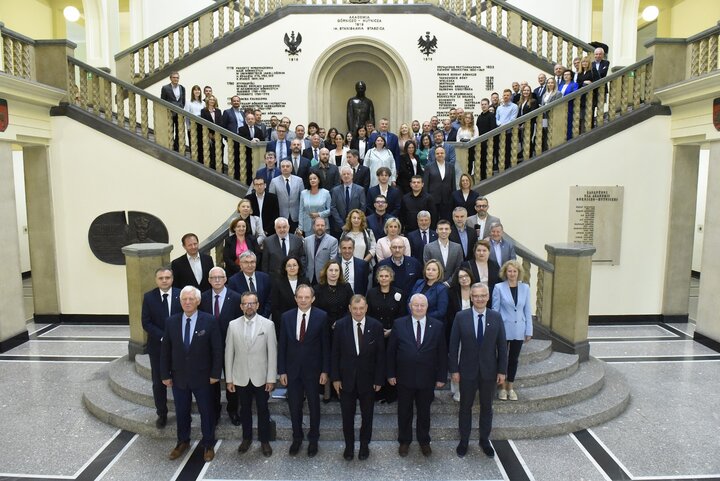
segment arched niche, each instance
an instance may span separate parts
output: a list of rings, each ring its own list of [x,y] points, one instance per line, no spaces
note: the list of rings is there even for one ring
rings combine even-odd
[[[364,37],[353,37],[337,42],[326,49],[318,58],[310,74],[308,93],[308,118],[316,121],[325,128],[333,126],[343,132],[347,130],[346,113],[347,100],[355,94],[354,85],[359,79],[367,83],[367,97],[374,102],[376,122],[383,117],[387,117],[391,124],[391,129],[396,130],[402,122],[410,122],[412,111],[412,88],[408,69],[398,53],[386,44],[375,39]]]

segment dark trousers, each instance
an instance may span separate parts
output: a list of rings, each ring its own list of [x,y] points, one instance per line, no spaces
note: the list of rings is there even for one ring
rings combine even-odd
[[[179,149],[178,126],[178,117],[177,113],[173,112],[171,114],[172,123],[173,143],[173,150],[178,151]]]
[[[375,392],[371,389],[366,392],[360,393],[356,390],[351,391],[343,389],[340,395],[340,399],[343,427],[343,432],[346,446],[350,447],[354,446],[355,438],[354,421],[356,410],[357,401],[359,400],[361,417],[360,440],[360,445],[367,445],[371,442],[374,408],[374,404]]]
[[[191,429],[191,416],[192,396],[194,396],[196,401],[201,420],[201,428],[202,436],[201,445],[207,448],[215,446],[215,418],[211,385],[207,384],[197,388],[183,388],[173,385],[173,392],[177,423],[177,436],[178,442],[189,442]]]
[[[434,399],[434,388],[414,389],[397,384],[398,402],[398,441],[402,444],[410,444],[412,440],[412,428],[413,414],[414,406],[417,410],[416,433],[416,438],[420,445],[430,444],[430,406]]]
[[[310,429],[308,433],[308,439],[311,443],[319,441],[320,407],[318,381],[320,374],[306,378],[301,377],[288,381],[287,394],[291,419],[294,440],[304,440],[304,434],[302,426],[303,422],[303,406],[304,398],[307,398],[310,422]]]
[[[468,445],[471,431],[472,417],[472,408],[476,394],[479,390],[480,412],[479,431],[481,443],[488,442],[492,426],[492,419],[493,415],[492,402],[496,384],[494,380],[487,381],[480,379],[465,379],[461,373],[460,388],[460,399],[459,420],[460,442]]]
[[[240,416],[244,440],[252,440],[253,435],[252,418],[252,401],[255,400],[258,420],[258,436],[261,443],[265,443],[270,441],[270,418],[268,405],[269,393],[265,391],[265,384],[258,386],[254,386],[250,381],[247,386],[242,387],[236,386],[237,393],[240,403]]]
[[[162,382],[160,372],[160,352],[148,352],[150,360],[151,369],[152,385],[153,396],[156,409],[156,413],[158,416],[167,415],[168,411],[167,404],[167,387]]]
[[[221,410],[221,387],[219,382],[211,386],[212,391],[214,411],[215,413],[216,419],[220,420]],[[233,393],[226,390],[226,396],[227,404],[226,409],[228,414],[236,414],[238,411],[238,400],[237,393]]]
[[[518,366],[520,352],[524,342],[523,340],[507,340],[508,350],[508,364],[507,375],[506,382],[514,382]]]

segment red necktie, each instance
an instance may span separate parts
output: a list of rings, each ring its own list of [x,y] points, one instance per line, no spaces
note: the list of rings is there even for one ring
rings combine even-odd
[[[306,331],[306,315],[307,314],[303,313],[300,327],[299,342],[303,343],[305,335]]]
[[[219,295],[215,295],[214,310],[214,316],[215,318],[219,318],[220,312],[219,299]]]
[[[417,321],[416,340],[416,344],[419,349],[422,343],[421,338],[422,340],[421,333],[421,326],[419,321]]]

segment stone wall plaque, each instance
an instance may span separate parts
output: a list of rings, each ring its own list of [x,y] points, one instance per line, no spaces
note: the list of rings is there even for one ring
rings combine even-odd
[[[167,228],[160,219],[150,214],[142,212],[130,211],[127,214],[123,211],[103,213],[94,219],[88,231],[88,241],[92,252],[101,261],[115,265],[125,265],[125,257],[121,250],[126,245],[138,243],[168,243],[169,238]]]
[[[624,186],[570,186],[570,193],[568,233],[568,242],[581,243],[593,245],[596,249],[592,262],[618,266],[620,259]]]

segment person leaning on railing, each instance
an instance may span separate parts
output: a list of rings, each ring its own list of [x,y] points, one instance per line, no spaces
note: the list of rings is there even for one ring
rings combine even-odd
[[[194,85],[191,90],[191,96],[189,102],[186,103],[185,110],[192,115],[200,116],[205,104],[202,99],[202,91],[199,85]],[[203,164],[203,160],[202,125],[198,123],[196,124],[197,142],[197,157],[199,162]],[[192,145],[192,136],[190,132],[191,124],[189,118],[186,118],[188,141],[188,145]]]
[[[576,77],[576,82],[579,89],[591,84],[593,82],[590,58],[588,56],[584,56],[580,61],[580,69]],[[587,106],[587,94],[581,95],[580,108],[580,133],[582,133],[589,129],[590,126],[585,125],[585,118]]]
[[[529,85],[523,85],[518,102],[518,117],[525,115],[539,108],[537,101],[533,97],[532,91]],[[519,149],[522,155],[525,137],[524,131],[525,125],[522,123],[519,127],[519,139],[520,145]],[[533,151],[535,131],[535,124],[534,120],[531,124],[531,132],[529,141],[530,143],[530,156],[533,156]]]
[[[551,77],[546,80],[545,89],[540,105],[544,106],[552,102],[562,98],[562,93],[557,88],[557,84],[554,77]],[[548,149],[548,111],[543,114],[542,126],[543,130],[542,143],[542,150],[544,151]]]
[[[228,278],[239,271],[239,259],[242,253],[249,251],[257,255],[260,251],[257,242],[253,236],[249,231],[249,219],[244,219],[238,216],[230,223],[230,230],[234,233],[226,239],[223,249],[223,258]]]
[[[206,98],[205,103],[206,107],[201,110],[201,117],[210,122],[219,126],[222,126],[222,110],[217,107],[217,100],[215,96],[211,95]],[[215,130],[209,129],[208,135],[209,139],[208,144],[209,148],[210,166],[211,170],[216,168],[216,149]],[[223,147],[221,147],[221,152],[218,161],[222,162],[223,155],[222,153]],[[220,141],[222,145],[222,139]]]

